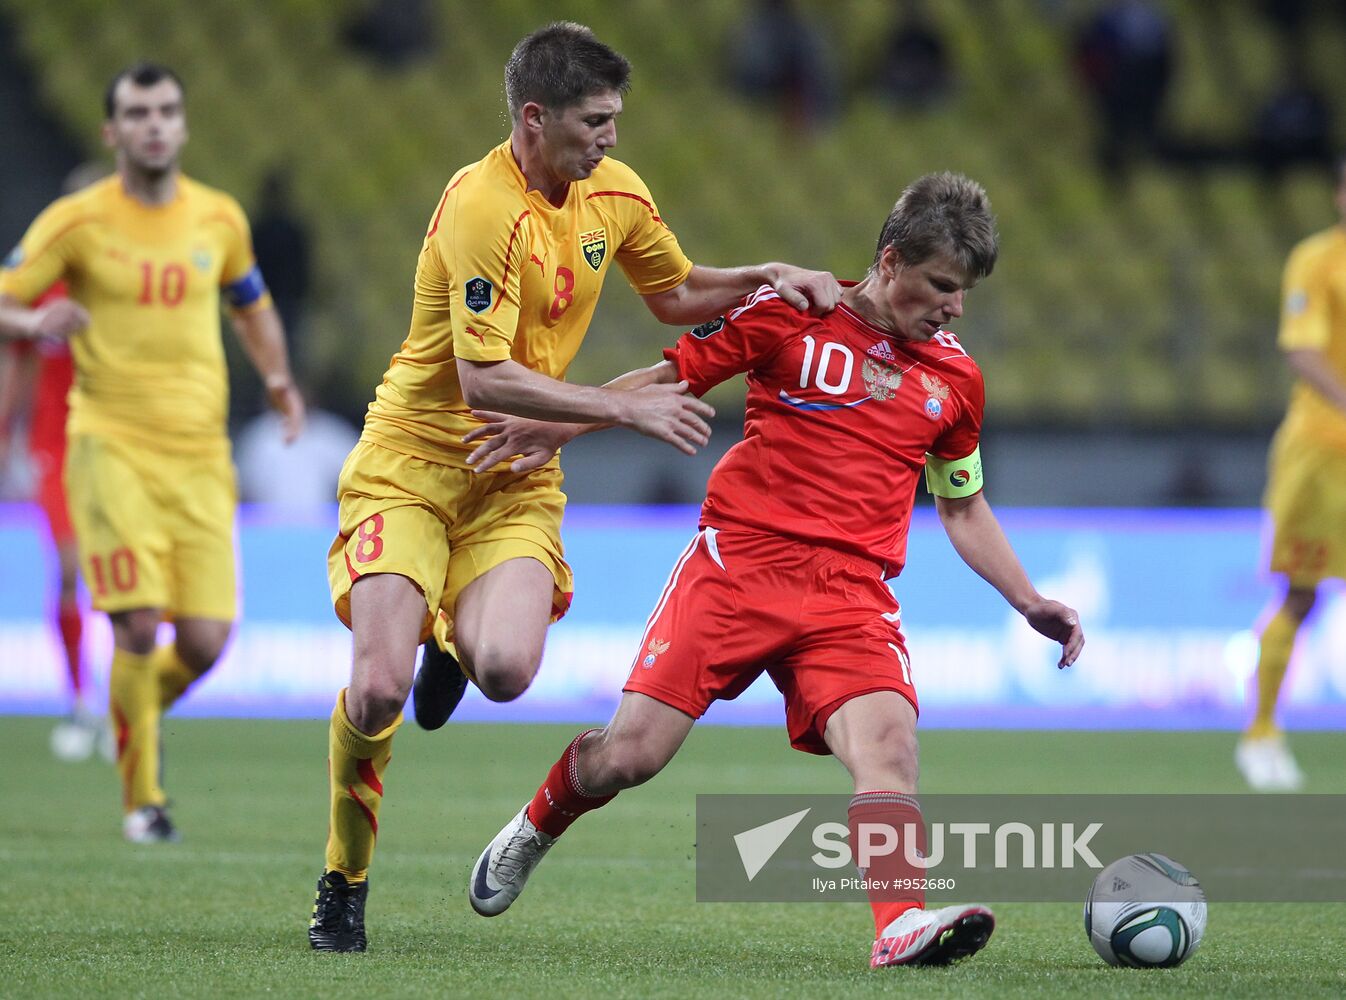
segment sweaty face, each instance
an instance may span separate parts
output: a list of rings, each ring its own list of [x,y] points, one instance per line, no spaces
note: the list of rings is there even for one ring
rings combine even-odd
[[[150,173],[163,173],[175,166],[180,152],[187,138],[182,90],[172,79],[164,79],[148,87],[137,86],[131,79],[122,79],[114,92],[114,117],[104,125],[106,143],[131,165]]]
[[[962,315],[964,295],[970,284],[957,264],[945,255],[938,255],[918,265],[904,265],[894,249],[888,247],[880,263],[880,271],[885,280],[880,297],[880,303],[889,327],[900,336],[914,341],[928,341],[946,324]]]
[[[560,181],[582,180],[590,176],[608,150],[616,145],[616,117],[622,112],[622,98],[618,91],[606,91],[586,98],[577,104],[560,109],[546,109],[543,114],[542,151],[548,171]]]

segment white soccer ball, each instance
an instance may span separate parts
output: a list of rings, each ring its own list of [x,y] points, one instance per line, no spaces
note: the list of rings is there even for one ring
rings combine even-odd
[[[1203,938],[1207,921],[1207,902],[1198,880],[1184,866],[1161,854],[1149,853],[1127,856],[1105,867],[1094,881],[1084,904],[1084,929],[1094,949],[1108,964],[1147,968],[1177,966],[1191,956]]]

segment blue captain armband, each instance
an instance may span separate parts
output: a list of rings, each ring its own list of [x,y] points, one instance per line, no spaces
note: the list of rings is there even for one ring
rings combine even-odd
[[[267,292],[267,288],[259,267],[255,265],[245,275],[233,283],[223,286],[223,292],[229,305],[235,309],[247,307],[261,299]]]
[[[957,499],[973,496],[984,487],[982,464],[978,447],[969,455],[963,458],[950,460],[926,454],[926,482],[928,491],[935,496],[950,499]]]

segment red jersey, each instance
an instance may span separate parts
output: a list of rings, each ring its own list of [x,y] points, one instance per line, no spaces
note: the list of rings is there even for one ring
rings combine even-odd
[[[885,579],[898,575],[904,564],[915,489],[928,453],[944,459],[962,459],[977,449],[984,406],[984,386],[980,369],[950,332],[942,332],[929,342],[906,341],[877,328],[843,305],[825,317],[798,312],[765,285],[724,317],[690,331],[664,353],[697,396],[734,374],[746,371],[745,439],[730,449],[713,470],[701,514],[702,526],[773,533],[858,554],[882,564]]]
[[[12,341],[11,358],[18,358],[33,350],[38,358],[29,424],[29,452],[63,456],[65,445],[65,426],[68,413],[68,397],[74,378],[73,358],[67,341]],[[33,303],[34,307],[68,295],[64,282],[57,282]],[[62,463],[59,459],[55,464],[58,471]]]

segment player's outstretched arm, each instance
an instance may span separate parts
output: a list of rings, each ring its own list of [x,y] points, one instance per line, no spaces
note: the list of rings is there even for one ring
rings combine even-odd
[[[457,367],[464,399],[475,410],[498,412],[553,422],[622,425],[669,444],[690,455],[709,440],[710,428],[706,421],[715,414],[712,407],[687,393],[688,383],[653,381],[638,388],[613,388],[574,385],[555,380],[513,361],[476,362],[458,358]]]
[[[956,499],[935,497],[936,507],[944,528],[960,557],[979,575],[999,591],[1004,597],[1038,632],[1063,645],[1058,667],[1068,667],[1077,659],[1084,643],[1084,637],[1077,612],[1062,603],[1042,597],[1033,586],[982,493]]]
[[[668,291],[641,296],[653,315],[665,324],[691,326],[706,322],[724,314],[741,299],[763,285],[771,285],[782,299],[797,309],[806,310],[815,315],[823,315],[833,310],[840,300],[842,289],[832,274],[800,268],[791,264],[773,263],[732,268],[713,268],[695,265],[682,284]]]
[[[86,328],[89,322],[89,315],[83,307],[68,298],[57,298],[37,308],[29,308],[9,295],[0,295],[0,336],[16,339],[65,339]]]
[[[305,405],[291,374],[282,323],[274,306],[253,310],[230,312],[232,324],[249,358],[265,385],[270,404],[282,417],[284,439],[287,444],[293,442],[303,430],[305,418]]]
[[[516,455],[521,456],[510,464],[511,471],[522,472],[543,466],[568,442],[579,435],[612,427],[613,423],[581,423],[544,421],[486,410],[474,410],[472,415],[485,422],[464,436],[464,443],[482,442],[468,455],[467,463],[478,471],[486,471]],[[676,365],[668,361],[661,361],[656,365],[628,372],[604,384],[605,389],[632,390],[655,384],[678,382]]]

